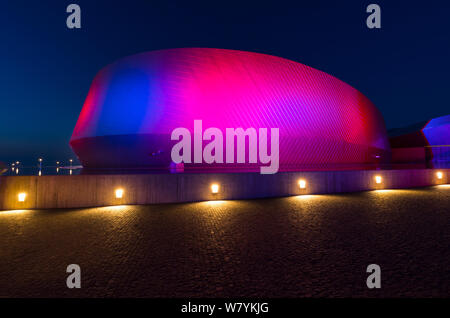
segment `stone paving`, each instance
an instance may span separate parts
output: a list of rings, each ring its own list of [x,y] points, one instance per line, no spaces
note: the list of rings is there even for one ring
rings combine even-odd
[[[122,206],[73,210],[0,211],[0,297],[363,297],[450,296],[450,186],[444,185],[421,189],[375,191],[351,194],[307,196],[243,201],[225,201],[143,206]],[[382,289],[370,291],[366,286],[366,266],[372,263],[380,264]],[[70,264],[80,264],[82,289],[67,289],[66,284],[66,267]]]

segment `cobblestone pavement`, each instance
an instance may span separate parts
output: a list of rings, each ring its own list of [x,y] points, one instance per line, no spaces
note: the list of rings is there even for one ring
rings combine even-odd
[[[450,296],[450,186],[438,186],[424,189],[375,191],[352,194],[307,196],[243,201],[226,201],[144,206],[125,206],[70,210],[9,211],[0,213],[0,296],[5,297],[204,297],[265,297],[424,296]],[[366,286],[366,266],[372,263],[379,264],[381,268],[382,289],[370,291]],[[70,289],[66,288],[66,266],[73,263],[81,266],[82,289]]]

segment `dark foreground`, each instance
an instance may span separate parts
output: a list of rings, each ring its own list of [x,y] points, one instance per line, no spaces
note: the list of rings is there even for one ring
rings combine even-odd
[[[73,210],[29,211],[0,212],[0,297],[9,297],[259,297],[346,297],[350,296],[389,297],[450,296],[450,185],[423,189],[376,191],[353,194],[305,196],[247,201],[229,201],[147,206],[128,206]],[[369,290],[366,286],[366,266],[373,263],[381,265],[381,290]],[[81,268],[82,289],[67,289],[66,284],[66,266],[77,263]]]

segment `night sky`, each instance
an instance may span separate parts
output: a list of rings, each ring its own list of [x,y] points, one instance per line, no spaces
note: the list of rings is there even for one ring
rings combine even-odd
[[[0,160],[9,163],[18,159],[26,164],[34,163],[41,155],[46,162],[65,161],[75,157],[68,143],[93,77],[101,68],[122,57],[151,50],[182,47],[210,47],[242,50],[265,53],[290,59],[313,67],[335,76],[353,86],[372,100],[384,116],[387,128],[399,127],[450,113],[449,101],[450,47],[450,5],[448,1],[329,1],[203,1],[106,1],[94,0],[26,1],[3,0],[0,9]],[[371,3],[380,4],[382,11],[382,30],[367,29],[365,7]],[[82,12],[82,30],[68,29],[66,25],[66,7],[71,3],[80,4]]]

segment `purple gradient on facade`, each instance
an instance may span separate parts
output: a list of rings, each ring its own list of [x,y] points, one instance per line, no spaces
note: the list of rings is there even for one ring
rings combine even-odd
[[[435,167],[449,167],[450,159],[450,115],[449,115],[431,119],[425,126],[422,131],[427,141],[432,154],[432,162]]]
[[[156,51],[139,54],[122,59],[102,69],[94,79],[71,139],[71,145],[85,167],[105,168],[128,167],[167,167],[171,164],[170,151],[174,143],[170,139],[171,132],[178,127],[188,128],[193,135],[193,120],[202,120],[204,129],[214,127],[221,129],[225,137],[225,128],[280,128],[280,170],[291,170],[307,166],[336,167],[349,164],[373,164],[388,160],[390,149],[382,116],[373,104],[361,93],[347,84],[323,72],[290,60],[263,54],[221,49],[187,48]]]

